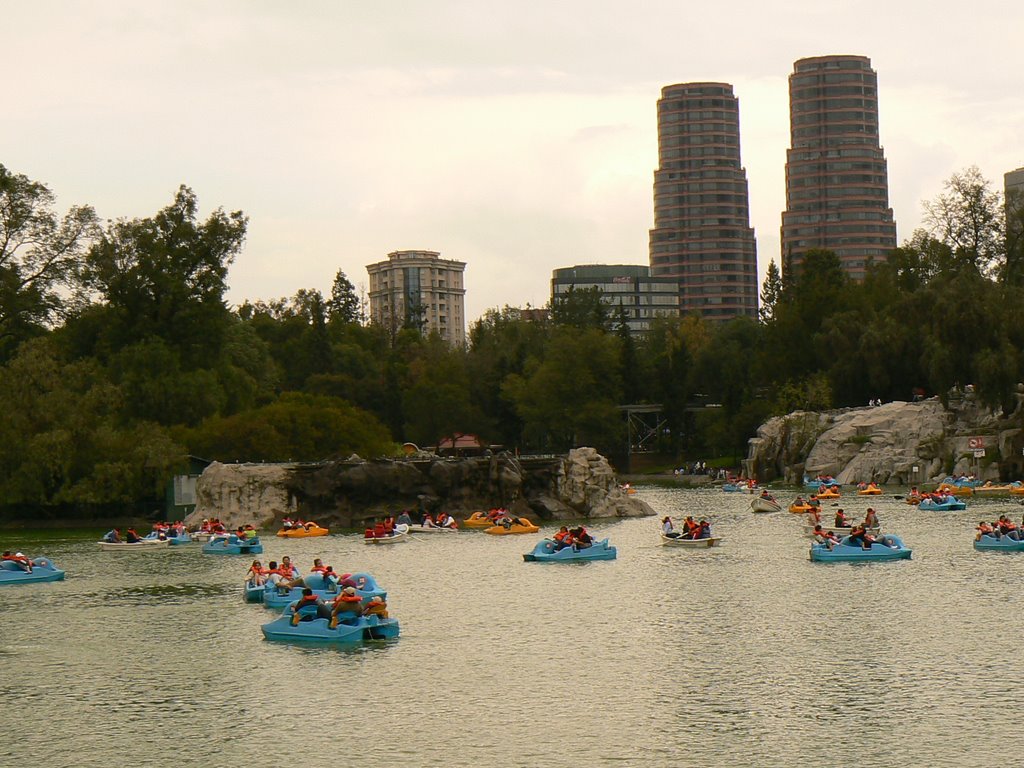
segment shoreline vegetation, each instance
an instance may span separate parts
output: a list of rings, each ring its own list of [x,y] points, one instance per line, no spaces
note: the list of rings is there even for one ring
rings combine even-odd
[[[748,440],[773,416],[935,396],[970,381],[981,405],[1013,414],[1017,385],[1024,376],[1024,251],[1024,204],[1003,197],[974,167],[952,176],[933,207],[944,214],[852,281],[834,251],[809,251],[796,269],[770,263],[757,314],[717,324],[698,315],[653,317],[643,335],[632,334],[627,311],[597,289],[571,289],[542,308],[494,307],[470,325],[464,347],[425,331],[425,308],[413,304],[370,322],[367,305],[340,268],[331,285],[299,289],[293,296],[226,302],[229,269],[244,247],[249,217],[220,207],[201,216],[198,195],[183,183],[152,216],[128,219],[81,204],[59,212],[53,190],[0,164],[0,208],[21,213],[0,223],[0,342],[0,498],[13,510],[75,510],[71,518],[108,505],[132,508],[138,498],[161,504],[172,478],[186,470],[191,456],[218,462],[313,462],[355,456],[400,457],[403,446],[437,446],[471,437],[484,447],[524,454],[557,454],[589,445],[626,470],[631,432],[622,408],[640,404],[637,418],[657,408],[645,449],[674,459],[746,456]]]

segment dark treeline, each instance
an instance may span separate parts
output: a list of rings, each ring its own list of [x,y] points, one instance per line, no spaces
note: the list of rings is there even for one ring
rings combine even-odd
[[[245,242],[247,217],[220,209],[200,221],[195,193],[183,185],[167,207],[144,219],[101,222],[88,205],[58,215],[49,188],[0,166],[0,408],[0,493],[6,505],[92,508],[162,498],[168,480],[190,454],[223,461],[279,461],[393,454],[402,441],[432,446],[445,436],[466,432],[511,449],[549,452],[588,444],[610,454],[620,453],[627,439],[622,403],[662,403],[665,426],[658,446],[675,460],[742,455],[747,439],[770,414],[867,403],[871,399],[909,399],[915,390],[943,394],[956,384],[973,383],[986,403],[1011,408],[1016,383],[1024,379],[1024,266],[1021,206],[1015,208],[1006,227],[1001,198],[974,168],[954,176],[928,209],[928,230],[917,233],[859,282],[848,281],[834,253],[809,253],[798,275],[781,276],[773,262],[763,289],[760,319],[708,325],[696,317],[659,318],[645,338],[630,337],[621,313],[594,291],[574,290],[552,306],[547,321],[525,321],[517,308],[492,309],[470,327],[467,347],[453,347],[413,326],[394,329],[361,323],[362,308],[351,281],[339,270],[328,295],[309,288],[290,298],[226,306],[227,270]],[[696,401],[720,406],[702,410],[686,407]]]

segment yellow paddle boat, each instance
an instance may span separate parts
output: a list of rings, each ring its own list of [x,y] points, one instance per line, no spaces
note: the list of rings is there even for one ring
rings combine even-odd
[[[487,528],[484,532],[488,534],[497,535],[521,534],[536,533],[541,529],[525,518],[517,518],[508,526],[500,523],[491,527]]]
[[[974,488],[975,493],[1015,493],[1019,494],[1024,493],[1024,491],[1019,483],[997,485],[987,480],[984,485]]]
[[[799,503],[795,502],[789,506],[789,512],[796,514],[810,512],[814,507],[807,502],[803,502]]]
[[[1024,495],[1024,485],[1020,486],[1013,487],[1008,491],[1012,495]]]
[[[935,492],[946,495],[965,496],[972,496],[974,493],[974,488],[970,486],[960,486],[944,483],[939,485]]]
[[[275,534],[279,537],[292,538],[299,538],[325,536],[329,534],[329,530],[321,527],[317,524],[313,522],[308,522],[301,526],[297,525],[290,528],[282,528]]]
[[[864,496],[873,495],[881,495],[883,492],[881,488],[875,483],[869,483],[867,486],[857,491],[858,495]]]
[[[814,497],[818,499],[837,499],[841,497],[841,493],[837,488],[829,487],[818,492]]]
[[[473,513],[467,518],[462,521],[462,526],[468,528],[478,528],[482,529],[494,526],[494,521],[488,517],[488,513],[479,511]]]

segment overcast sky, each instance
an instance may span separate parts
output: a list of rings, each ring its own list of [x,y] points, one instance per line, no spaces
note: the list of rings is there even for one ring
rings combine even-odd
[[[182,182],[195,189],[205,216],[218,206],[250,215],[248,240],[229,273],[229,301],[276,298],[310,287],[327,293],[339,267],[358,287],[367,285],[365,266],[398,249],[429,249],[466,263],[466,314],[471,322],[490,307],[546,304],[552,269],[583,263],[648,263],[648,231],[653,224],[652,182],[657,160],[656,102],[665,84],[709,80],[733,83],[740,106],[742,160],[747,170],[762,277],[770,259],[778,260],[780,215],[785,203],[784,162],[789,140],[787,79],[797,58],[836,53],[868,55],[879,76],[880,125],[900,243],[919,225],[922,200],[935,197],[951,173],[974,164],[1001,189],[1003,172],[1024,166],[1024,2],[763,0],[726,3],[645,2],[448,0],[335,2],[37,0],[3,4],[4,41],[0,51],[6,97],[0,124],[0,164],[51,186],[61,208],[89,202],[104,219],[147,217],[168,204]]]

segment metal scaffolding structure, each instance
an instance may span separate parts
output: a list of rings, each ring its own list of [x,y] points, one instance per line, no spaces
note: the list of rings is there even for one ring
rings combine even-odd
[[[662,404],[643,404],[641,405],[628,405],[618,406],[619,410],[625,413],[627,421],[628,443],[628,455],[655,452],[659,435],[667,426],[667,421],[662,415]]]

